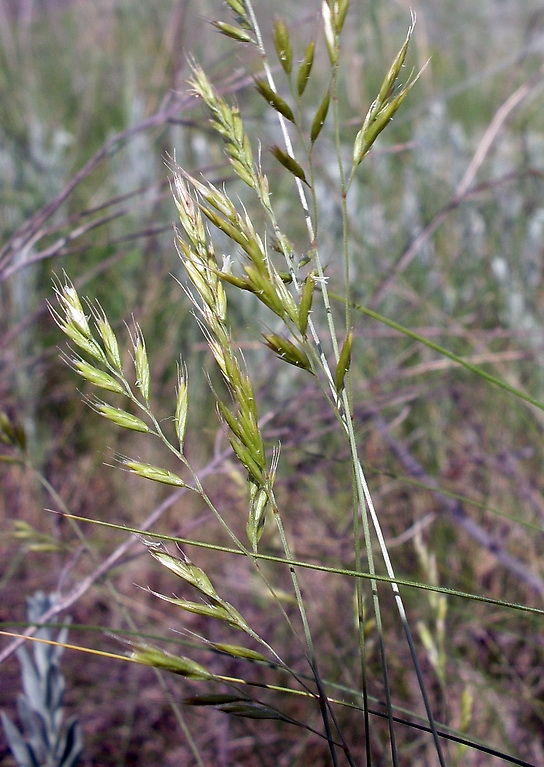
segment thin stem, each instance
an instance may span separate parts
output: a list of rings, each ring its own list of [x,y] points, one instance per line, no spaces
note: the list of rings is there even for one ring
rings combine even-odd
[[[340,203],[342,219],[342,244],[344,267],[344,294],[343,301],[345,316],[345,328],[346,334],[350,331],[351,325],[349,228],[347,208],[347,187],[342,154],[338,97],[338,80],[340,44],[339,36],[335,34],[335,44],[337,51],[332,68],[333,83],[332,88],[332,99],[334,134],[337,166],[340,174]],[[365,610],[363,584],[358,578],[355,585],[357,607],[362,693],[364,708],[365,743],[367,766],[371,767],[372,759],[370,744],[370,722],[368,708],[368,688],[365,631]],[[393,763],[397,763],[396,745],[394,732],[390,691],[385,652],[381,615],[376,581],[371,580],[372,601],[376,618],[386,697],[393,758]],[[362,570],[362,557],[359,522],[359,499],[363,497],[357,470],[352,467],[354,497],[352,506],[353,512],[352,522],[355,560],[356,570]],[[371,573],[375,572],[370,531],[365,505],[361,504],[363,531],[369,569]],[[351,370],[346,375],[345,406],[344,412],[351,414],[353,410],[351,383]],[[352,444],[352,431],[348,427],[347,431],[352,457],[357,453]],[[347,423],[352,423],[350,414]],[[341,415],[341,420],[344,426],[344,420]]]

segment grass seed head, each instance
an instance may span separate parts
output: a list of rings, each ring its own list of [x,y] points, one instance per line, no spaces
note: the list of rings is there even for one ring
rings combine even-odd
[[[217,400],[217,407],[219,416],[225,423],[233,434],[247,449],[252,456],[256,464],[264,470],[266,466],[264,446],[262,436],[257,423],[254,411],[247,407],[245,400],[239,398],[238,405],[241,407],[237,418],[221,400]]]
[[[105,314],[99,304],[94,310],[94,321],[98,332],[103,343],[107,358],[109,362],[117,372],[122,373],[122,365],[118,342],[111,326]]]
[[[90,402],[92,408],[98,413],[107,419],[120,426],[129,430],[145,433],[149,433],[150,430],[146,423],[137,417],[121,409],[113,407],[99,400],[94,400]]]
[[[284,167],[293,175],[301,180],[308,186],[310,186],[307,180],[304,170],[300,164],[290,155],[277,146],[273,146],[270,151],[278,161]]]
[[[171,597],[152,591],[151,592],[153,595],[161,599],[190,613],[199,615],[208,618],[213,618],[230,624],[228,611],[221,604],[212,604],[204,602],[195,602],[181,598]]]
[[[339,357],[335,372],[335,386],[338,393],[343,389],[345,377],[351,366],[351,355],[353,339],[353,333],[351,329],[347,335],[339,355]]]
[[[121,460],[122,467],[135,474],[141,477],[167,485],[179,487],[185,487],[186,483],[177,475],[170,471],[159,467],[125,458]]]
[[[59,327],[81,350],[85,352],[94,359],[104,364],[107,362],[106,356],[97,342],[92,338],[88,338],[81,333],[75,326],[68,324],[63,324],[60,321]]]
[[[333,24],[333,17],[330,0],[323,0],[322,5],[322,15],[325,40],[328,54],[331,65],[334,66],[336,62],[338,54],[336,42],[336,36]]]
[[[248,520],[246,527],[246,534],[254,552],[257,552],[259,542],[263,532],[266,519],[266,512],[269,505],[269,498],[268,491],[262,486],[254,495],[251,501],[250,506]]]
[[[158,561],[176,575],[196,588],[203,594],[208,597],[214,599],[218,599],[218,595],[212,583],[204,571],[193,563],[187,556],[182,553],[182,557],[175,557],[168,553],[160,544],[146,543],[149,553]]]
[[[209,283],[208,275],[206,273],[207,269],[198,259],[193,258],[194,254],[191,253],[191,257],[184,260],[184,267],[191,281],[202,299],[210,308],[214,308],[216,304],[216,297]]]
[[[401,69],[404,64],[409,46],[413,33],[415,25],[415,16],[412,12],[411,22],[404,42],[401,48],[397,54],[387,74],[382,83],[378,96],[378,100],[379,104],[384,103],[390,96],[393,91]]]
[[[409,45],[413,32],[416,17],[412,15],[411,23],[404,43],[394,60],[386,76],[383,81],[378,95],[368,111],[362,127],[357,134],[354,144],[352,159],[354,168],[360,164],[380,134],[385,128],[398,110],[408,94],[419,78],[423,69],[415,76],[408,80],[407,84],[401,88],[394,94],[397,78],[404,63]]]
[[[232,202],[226,194],[209,182],[205,185],[192,177],[188,177],[191,183],[200,197],[215,208],[228,219],[234,222],[237,217],[236,209]]]
[[[243,23],[249,26],[249,21],[247,15],[247,10],[246,5],[244,0],[225,0],[226,4],[232,9],[238,18],[239,23]]]
[[[215,129],[223,138],[225,142],[225,152],[235,172],[247,185],[256,190],[259,188],[259,181],[253,163],[253,155],[249,138],[246,133],[238,108],[230,106],[225,100],[218,95],[203,70],[197,66],[193,66],[193,75],[190,82],[197,95],[203,99],[212,114],[212,123]]]
[[[259,652],[251,649],[236,645],[225,643],[210,642],[210,646],[211,646],[220,652],[225,653],[234,657],[247,659],[262,662],[267,662],[267,658]]]
[[[264,468],[261,464],[261,460],[260,456],[256,456],[245,444],[234,436],[229,439],[234,452],[246,470],[253,481],[260,485],[264,483],[265,476],[264,473]]]
[[[183,452],[184,443],[187,424],[188,406],[188,375],[186,366],[183,363],[178,366],[177,388],[176,405],[174,420],[176,432],[181,452]]]
[[[71,366],[84,378],[99,388],[121,394],[126,394],[125,388],[111,375],[97,368],[84,360],[80,358],[71,358],[69,361]]]
[[[287,339],[281,337],[273,333],[268,334],[262,334],[266,344],[281,359],[295,366],[306,370],[312,373],[311,365],[308,357],[304,351]]]
[[[149,404],[150,396],[150,375],[149,362],[146,350],[144,339],[138,327],[134,347],[134,360],[136,376],[136,384],[145,400],[146,404]]]
[[[315,47],[315,43],[312,39],[308,44],[302,61],[299,70],[297,77],[297,91],[299,96],[302,96],[306,88],[311,72],[314,59]]]
[[[183,656],[175,656],[160,649],[147,644],[134,642],[132,645],[133,649],[130,655],[131,659],[141,664],[154,667],[174,673],[190,679],[199,680],[211,680],[216,677],[208,671],[203,666],[188,658]]]
[[[330,103],[330,90],[327,91],[319,106],[311,125],[310,138],[312,145],[316,141],[325,123]]]
[[[237,629],[252,634],[250,627],[238,611],[229,603],[219,598],[213,598],[213,604],[202,602],[194,602],[187,600],[174,597],[169,597],[153,591],[150,591],[153,595],[188,612],[210,618],[214,618],[224,622]]]
[[[274,22],[273,39],[276,52],[281,65],[288,76],[292,70],[293,56],[292,47],[289,39],[289,35],[287,27],[284,21],[277,17]]]
[[[259,78],[253,80],[258,91],[269,104],[279,113],[289,121],[293,123],[296,122],[294,114],[291,108],[279,94],[271,88],[267,81]]]
[[[67,323],[78,330],[84,337],[91,339],[92,335],[89,324],[78,295],[72,283],[68,279],[63,286],[56,289],[57,296],[60,304],[65,313]]]
[[[194,249],[199,250],[206,247],[206,234],[199,208],[196,205],[189,191],[187,184],[179,172],[174,175],[174,201],[179,214],[181,224],[190,242]]]
[[[107,363],[106,357],[100,346],[93,337],[87,318],[83,310],[79,297],[72,284],[66,279],[65,286],[55,285],[54,289],[59,307],[59,312],[48,302],[49,310],[55,322],[63,333],[78,347],[95,359],[103,363]]]
[[[298,319],[297,326],[303,336],[306,336],[309,317],[311,310],[315,288],[314,271],[306,279],[302,288],[298,312]]]
[[[239,42],[254,44],[254,40],[245,30],[220,21],[214,21],[212,23],[214,27],[224,35]]]
[[[337,35],[340,35],[343,28],[346,16],[349,8],[350,0],[336,0],[333,7],[334,15],[334,22]]]

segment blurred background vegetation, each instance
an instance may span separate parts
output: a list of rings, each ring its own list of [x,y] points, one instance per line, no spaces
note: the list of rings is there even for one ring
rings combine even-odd
[[[174,278],[184,280],[173,244],[175,213],[169,186],[168,158],[219,183],[233,183],[219,143],[186,84],[189,57],[196,57],[221,90],[237,101],[271,178],[277,215],[300,253],[307,249],[302,218],[294,205],[292,180],[268,154],[278,130],[251,84],[260,62],[217,33],[209,19],[228,17],[219,1],[5,0],[0,7],[0,408],[25,438],[24,457],[8,444],[0,468],[0,621],[25,620],[25,597],[37,589],[69,591],[120,543],[123,537],[88,525],[79,530],[42,509],[64,507],[73,514],[138,526],[169,493],[104,465],[121,452],[166,468],[169,458],[157,448],[98,419],[82,401],[73,372],[59,360],[60,334],[47,312],[52,276],[67,271],[82,294],[99,300],[121,336],[132,315],[142,325],[151,361],[155,411],[165,418],[172,415],[178,355],[187,360],[192,384],[188,443],[191,460],[203,468],[223,447],[203,369],[214,370],[188,301]],[[429,64],[398,115],[365,161],[349,198],[353,298],[544,401],[544,111],[542,107],[544,12],[539,0],[369,0],[351,3],[339,91],[345,156],[406,30],[411,7],[418,18],[407,70]],[[543,479],[543,413],[492,387],[419,343],[356,313],[354,366],[355,416],[375,496],[399,576],[542,607]],[[448,599],[447,630],[439,622],[439,608],[423,592],[405,593],[420,638],[438,718],[535,765],[544,760],[543,643],[534,618],[484,604]],[[348,530],[352,481],[341,443],[315,389],[271,360],[257,341],[263,320],[250,297],[235,306],[235,334],[261,389],[261,413],[270,413],[269,438],[283,442],[279,492],[297,556],[321,563],[353,565]],[[85,734],[85,765],[193,764],[168,700],[179,695],[179,682],[161,690],[150,671],[122,664],[83,660],[66,653],[67,703],[79,715]],[[327,764],[324,749],[295,730],[191,712],[188,723],[208,764]],[[133,586],[172,589],[167,576],[137,550],[70,609],[74,623],[126,629],[124,610],[129,606],[140,630],[171,637],[177,616]],[[351,584],[315,574],[303,576],[326,676],[353,685],[354,613]],[[332,291],[342,293],[341,228],[334,144],[325,130],[317,151],[321,244]],[[262,598],[245,563],[200,552],[198,562],[217,572],[273,644],[291,641]],[[318,28],[319,3],[278,2],[256,7],[270,40],[273,13],[283,16],[299,55]],[[185,495],[163,515],[154,530],[216,541],[224,538],[199,504]],[[244,530],[243,476],[227,460],[209,481],[210,491],[235,530]],[[391,671],[399,705],[415,706],[415,684],[398,627],[390,620]],[[310,120],[326,86],[328,66],[322,40],[306,103]],[[408,732],[401,763],[433,764],[432,743]],[[13,656],[0,669],[8,708],[18,689],[18,668]],[[451,764],[494,764],[493,757],[451,747]],[[111,647],[110,638],[74,629],[70,637],[86,645]],[[425,487],[432,477],[444,491],[464,497],[454,508]],[[386,751],[387,729],[377,722],[374,747],[378,760]],[[344,713],[346,729],[357,739],[359,723]],[[0,737],[1,764],[14,764]],[[485,536],[470,536],[467,516]],[[407,455],[423,467],[417,477]],[[285,652],[296,663],[298,646]],[[272,574],[287,587],[286,573]]]

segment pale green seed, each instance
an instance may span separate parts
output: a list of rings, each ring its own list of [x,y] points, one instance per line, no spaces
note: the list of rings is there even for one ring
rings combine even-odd
[[[179,476],[168,470],[148,464],[125,459],[122,462],[122,466],[137,475],[150,480],[173,486],[184,487],[187,485]]]
[[[207,671],[203,666],[188,658],[183,656],[174,656],[150,645],[138,643],[134,643],[132,652],[130,657],[135,661],[141,664],[163,669],[190,679],[203,680],[215,679],[214,675]]]
[[[147,433],[150,431],[148,426],[142,420],[131,414],[121,409],[110,406],[100,401],[97,401],[92,404],[93,409],[107,419],[124,428],[138,432]]]
[[[273,108],[291,122],[295,124],[295,117],[289,105],[270,86],[265,80],[259,78],[255,78],[254,81],[258,91]]]
[[[149,404],[150,394],[150,374],[149,363],[144,340],[139,331],[138,332],[138,339],[135,346],[135,359],[134,359],[136,375],[136,384],[143,396],[146,404]]]
[[[334,30],[331,9],[328,3],[324,0],[322,3],[322,10],[323,26],[327,50],[331,64],[334,66],[336,62],[337,51],[336,50],[336,38]]]
[[[226,4],[239,16],[245,20],[247,12],[243,0],[225,0]]]
[[[103,312],[101,316],[96,316],[95,321],[97,329],[103,343],[107,358],[112,365],[118,372],[122,372],[122,363],[118,343],[115,335],[107,318]]]
[[[298,313],[298,327],[302,335],[306,335],[309,317],[312,305],[315,286],[315,272],[312,272],[306,279],[302,290],[301,295]]]
[[[335,26],[337,34],[339,36],[343,28],[348,8],[349,8],[350,0],[337,0],[335,7]]]
[[[338,393],[343,389],[345,377],[351,365],[351,355],[353,339],[353,333],[351,329],[347,335],[339,355],[339,357],[335,372],[335,385]]]
[[[126,394],[124,387],[114,378],[107,373],[93,366],[82,359],[77,359],[73,358],[71,362],[73,366],[81,376],[95,385],[99,388],[122,394]]]
[[[233,627],[250,634],[252,633],[249,624],[245,620],[241,614],[229,603],[221,599],[221,604],[226,611],[228,615],[228,623]]]
[[[59,326],[63,332],[81,349],[86,352],[95,359],[103,363],[106,363],[106,356],[96,341],[83,335],[74,325],[64,324]]]
[[[146,544],[149,552],[158,561],[176,575],[192,585],[207,596],[214,599],[218,599],[217,593],[210,580],[204,571],[193,563],[186,557],[183,559],[171,555],[158,545],[154,544]]]
[[[254,42],[250,35],[242,29],[220,21],[212,22],[213,26],[226,36],[239,42],[252,43]]]
[[[241,162],[236,158],[229,157],[229,161],[233,169],[241,180],[245,182],[250,188],[254,189],[256,185],[256,179],[254,174]]]
[[[250,507],[248,521],[246,527],[246,532],[254,553],[258,548],[258,544],[263,532],[266,519],[266,511],[269,500],[268,494],[265,488],[260,488],[255,495],[251,502]]]
[[[223,643],[210,642],[210,645],[219,651],[233,656],[257,661],[266,662],[267,658],[259,652],[240,646],[231,644]]]
[[[271,151],[272,153],[281,164],[291,173],[296,177],[300,179],[309,186],[304,170],[300,164],[290,155],[277,146],[272,146]]]
[[[194,602],[187,600],[174,597],[169,597],[152,591],[151,593],[163,600],[188,612],[210,618],[215,618],[231,625],[234,625],[228,610],[220,604],[211,604],[203,602]]]
[[[397,54],[383,82],[378,95],[379,102],[382,103],[387,99],[388,99],[397,79],[406,57],[410,41],[413,33],[415,21],[413,16],[412,21],[409,28],[404,42],[401,48]]]
[[[330,90],[328,90],[317,111],[311,126],[310,139],[312,144],[316,141],[324,125],[328,112],[330,101]]]
[[[285,23],[282,19],[277,18],[274,22],[274,26],[273,39],[276,52],[281,65],[288,76],[291,72],[292,68],[293,55],[287,27]]]
[[[253,455],[247,447],[240,441],[234,437],[231,436],[230,443],[236,455],[242,464],[246,469],[250,475],[257,483],[262,484],[264,479],[262,467],[259,465],[261,457]]]
[[[278,357],[295,366],[306,370],[312,372],[309,359],[305,352],[290,341],[277,335],[278,334],[262,334],[267,346],[276,353]]]
[[[82,334],[88,338],[92,337],[91,331],[88,323],[88,319],[84,312],[77,292],[71,283],[65,285],[59,295],[66,313],[67,322],[77,328]]]
[[[303,60],[300,66],[297,78],[297,87],[298,95],[302,96],[309,80],[314,58],[315,43],[313,40],[308,43]]]
[[[186,366],[182,364],[179,369],[178,375],[177,388],[176,408],[174,418],[175,428],[181,451],[183,451],[183,447],[184,443],[187,424],[188,406],[188,379]]]

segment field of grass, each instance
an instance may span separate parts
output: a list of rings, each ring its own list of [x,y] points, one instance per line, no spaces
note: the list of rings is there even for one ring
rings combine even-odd
[[[0,5],[0,631],[27,631],[26,600],[38,590],[58,593],[59,607],[48,616],[53,626],[72,616],[68,644],[150,662],[142,643],[200,662],[215,679],[194,681],[137,663],[67,649],[62,656],[66,716],[77,716],[83,732],[82,765],[403,765],[538,765],[544,763],[544,566],[543,432],[544,428],[544,13],[538,0],[351,0],[342,33],[338,68],[331,67],[320,3],[254,3],[279,96],[297,110],[289,129],[317,237],[311,244],[293,173],[269,149],[284,146],[276,110],[255,89],[264,64],[255,46],[222,35],[210,20],[244,26],[223,3],[213,1],[21,0]],[[207,341],[220,337],[223,325],[214,303],[211,320],[197,305],[202,294],[173,226],[181,224],[172,189],[175,164],[200,182],[209,181],[251,222],[270,259],[270,275],[288,271],[282,255],[294,254],[289,296],[315,281],[311,321],[332,371],[350,329],[354,338],[345,378],[332,389],[309,331],[264,303],[263,294],[218,281],[224,254],[234,259],[233,274],[242,276],[239,242],[206,218],[218,265],[202,270],[216,301],[224,284],[228,302],[228,341],[255,394],[260,425],[251,423],[251,440],[263,439],[267,468],[260,479],[231,450],[232,432],[216,415],[216,398],[244,421],[244,398]],[[188,368],[188,424],[182,450],[103,418],[87,405],[95,397],[137,415],[134,405],[78,376],[62,327],[75,314],[69,280],[95,309],[98,300],[120,344],[117,372],[146,401],[142,338],[149,358],[153,430],[175,441],[181,358]],[[273,214],[289,244],[282,243],[263,203],[227,160],[222,142],[190,80],[197,61],[226,103],[239,107],[257,166],[268,176]],[[418,17],[398,83],[417,81],[356,171],[345,196],[340,165],[349,175],[355,139],[410,26],[410,8]],[[180,539],[179,547],[211,580],[219,596],[189,588],[123,528]],[[13,637],[0,637],[0,707],[14,719],[21,682]],[[218,608],[233,605],[251,628],[174,605],[156,593]],[[199,492],[143,479],[130,460],[178,474]],[[290,330],[310,362],[289,365],[269,349]],[[292,93],[279,59],[277,16],[284,20],[293,50]],[[383,538],[367,522],[355,457],[359,455]],[[306,149],[313,120],[330,84],[333,98],[309,159]],[[310,40],[317,41],[312,71],[300,100],[295,81]],[[264,653],[266,662],[218,651],[226,642]],[[247,505],[249,487],[266,497],[267,524],[257,525],[255,499]],[[207,705],[182,705],[185,698],[213,693],[237,697],[199,700]],[[0,729],[0,764],[16,765]],[[280,444],[279,466],[272,482],[273,450]],[[180,237],[190,237],[182,212]],[[183,557],[170,539],[169,555]]]

